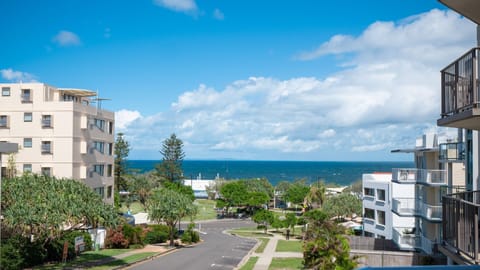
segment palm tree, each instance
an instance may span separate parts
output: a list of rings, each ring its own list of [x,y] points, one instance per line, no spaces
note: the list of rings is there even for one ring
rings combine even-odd
[[[326,194],[325,196],[326,188],[323,182],[319,182],[316,184],[311,185],[310,189],[306,196],[304,200],[304,206],[309,209],[314,208],[321,208],[324,203],[326,199]]]

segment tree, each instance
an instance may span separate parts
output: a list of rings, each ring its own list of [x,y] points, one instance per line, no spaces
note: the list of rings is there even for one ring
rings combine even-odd
[[[223,203],[219,203],[225,205],[227,214],[229,208],[235,206],[241,206],[246,204],[248,197],[248,193],[244,182],[240,181],[229,181],[221,187],[220,193],[221,195],[220,201],[223,201]]]
[[[274,217],[273,213],[269,211],[264,209],[259,209],[261,210],[256,211],[252,218],[254,222],[260,225],[263,225],[265,234],[267,233],[268,225],[273,223],[274,221]]]
[[[249,192],[248,194],[248,198],[246,204],[251,207],[255,208],[259,208],[265,205],[269,202],[270,199],[266,193],[262,192]]]
[[[270,199],[274,197],[273,196],[274,189],[270,182],[266,179],[264,178],[260,178],[262,179],[251,179],[241,180],[245,185],[249,193],[250,192],[259,192],[263,193],[267,195],[269,200]]]
[[[295,204],[298,204],[303,203],[304,199],[309,191],[310,189],[307,184],[305,180],[297,180],[289,186],[289,187],[286,191],[284,198],[285,200]]]
[[[188,216],[192,216],[196,214],[196,207],[191,200],[187,196],[174,190],[164,188],[155,190],[149,199],[147,205],[149,217],[152,221],[159,223],[163,221],[169,228],[170,247],[174,245],[174,233],[176,224],[184,217]]]
[[[333,269],[344,269],[346,270],[355,269],[356,265],[356,258],[350,259],[350,249],[348,240],[345,236],[345,228],[329,219],[327,214],[317,209],[306,212],[305,216],[308,220],[309,225],[305,235],[305,240],[303,248],[304,267],[310,269],[328,270]]]
[[[12,178],[16,176],[17,172],[15,154],[16,156],[16,153],[12,153],[8,155],[6,173],[7,173],[6,177],[8,178]]]
[[[156,167],[157,174],[165,181],[174,182],[179,182],[183,180],[182,164],[185,154],[183,151],[183,143],[175,134],[171,134],[170,138],[164,140],[160,153],[163,155],[162,162],[158,165]]]
[[[73,179],[61,179],[40,175],[25,174],[23,176],[4,180],[1,184],[1,210],[3,217],[1,225],[3,230],[11,234],[43,240],[47,244],[60,236],[62,232],[76,230],[82,227],[89,226],[96,228],[100,225],[109,226],[115,225],[117,221],[117,214],[111,205],[105,204],[100,196],[87,186]]]
[[[130,151],[130,147],[128,141],[125,140],[123,133],[118,133],[117,138],[115,144],[115,148],[114,155],[115,153],[114,163],[115,179],[114,179],[117,192],[123,190],[127,190],[127,182],[124,176],[127,170],[127,166],[126,161]]]
[[[331,218],[337,217],[342,219],[347,216],[353,216],[353,214],[360,215],[362,214],[362,201],[356,196],[349,193],[341,193],[341,194],[334,196],[328,198],[322,208],[327,215]]]
[[[304,199],[304,206],[308,208],[318,208],[322,206],[325,201],[326,198],[325,193],[326,190],[325,185],[323,182],[317,182],[319,183],[312,184],[307,194]]]
[[[297,217],[295,213],[287,213],[284,221],[287,228],[291,228],[292,230],[292,234],[295,234],[295,226],[297,223]]]
[[[137,198],[139,202],[143,205],[144,209],[146,209],[146,203],[148,198],[152,193],[153,188],[154,189],[155,185],[154,180],[146,174],[141,174],[143,175],[134,175],[130,176],[128,180],[128,184],[130,193],[129,197],[133,195]]]

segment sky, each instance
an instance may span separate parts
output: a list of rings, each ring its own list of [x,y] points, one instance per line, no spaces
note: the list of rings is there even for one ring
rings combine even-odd
[[[0,5],[0,82],[38,81],[57,87],[81,88],[97,91],[99,97],[112,99],[103,102],[102,108],[115,112],[116,132],[123,132],[131,147],[129,159],[161,159],[162,142],[174,132],[183,142],[186,159],[365,161],[413,160],[411,155],[389,153],[393,149],[414,147],[415,139],[424,133],[455,134],[453,130],[435,127],[440,114],[440,70],[476,45],[475,25],[435,0],[303,1],[200,0],[70,1],[1,0]]]

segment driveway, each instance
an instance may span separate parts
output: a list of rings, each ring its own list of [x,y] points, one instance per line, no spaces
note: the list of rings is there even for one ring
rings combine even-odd
[[[252,221],[246,220],[215,220],[217,221],[201,222],[201,227],[203,243],[192,247],[182,248],[174,252],[140,264],[132,267],[130,269],[142,270],[153,269],[177,269],[186,270],[229,269],[234,269],[256,244],[256,240],[243,238],[223,233],[223,231],[235,228],[252,226],[256,225]]]

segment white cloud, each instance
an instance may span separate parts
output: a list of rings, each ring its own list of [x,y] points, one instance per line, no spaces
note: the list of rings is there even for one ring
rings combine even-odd
[[[74,33],[69,31],[63,30],[62,30],[53,37],[52,40],[55,43],[60,46],[73,46],[80,45],[81,43],[80,39],[77,34]]]
[[[224,13],[220,10],[218,9],[219,8],[215,9],[213,13],[213,17],[218,20],[224,20]]]
[[[119,131],[124,130],[133,122],[138,119],[142,118],[140,112],[136,111],[132,111],[124,109],[121,110],[116,112],[115,113],[115,121],[116,129],[121,130]]]
[[[192,12],[197,10],[197,6],[195,0],[154,0],[155,4],[175,11],[186,12]]]
[[[269,158],[300,159],[304,157],[311,159],[327,159],[335,153],[384,152],[386,157],[391,149],[411,146],[423,131],[433,129],[440,112],[439,70],[475,44],[475,25],[451,12],[433,11],[408,18],[398,23],[388,22],[375,22],[357,37],[336,35],[322,45],[317,50],[301,54],[299,58],[307,60],[331,54],[341,54],[349,57],[341,71],[322,78],[300,77],[283,80],[265,77],[254,77],[235,81],[218,90],[201,84],[197,89],[183,93],[168,111],[148,117],[138,117],[125,128],[136,134],[132,146],[143,150],[160,149],[162,140],[174,132],[185,141],[187,156],[201,158],[213,157],[246,158]]]
[[[0,73],[2,78],[8,81],[15,82],[35,82],[35,76],[26,72],[18,71],[16,71],[10,68],[6,69],[0,69]]]

